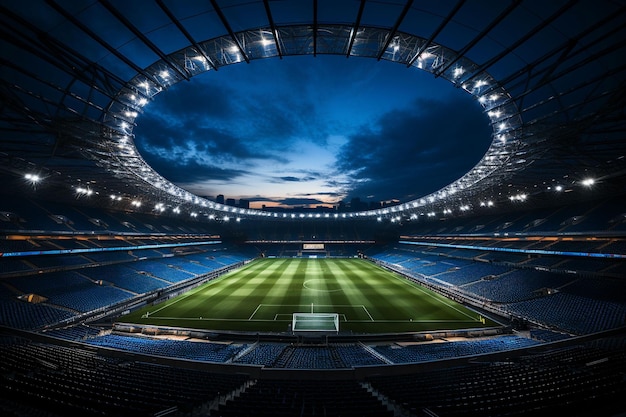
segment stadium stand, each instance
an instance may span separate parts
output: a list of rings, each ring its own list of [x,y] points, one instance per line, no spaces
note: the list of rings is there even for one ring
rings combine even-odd
[[[289,381],[259,376],[260,371],[328,372],[357,371],[365,375],[356,386],[352,378],[350,394],[361,398],[371,416],[394,413],[453,415],[457,407],[484,407],[495,415],[510,413],[530,398],[517,396],[501,387],[494,389],[491,382],[508,377],[520,382],[519,389],[533,394],[529,401],[546,411],[554,406],[571,407],[572,386],[599,386],[608,398],[625,389],[623,381],[615,375],[624,372],[624,357],[606,351],[615,367],[603,377],[599,364],[585,379],[557,366],[549,375],[535,364],[543,356],[582,354],[588,364],[606,360],[587,351],[596,349],[594,342],[571,342],[622,327],[626,320],[624,281],[610,271],[619,267],[621,259],[587,258],[576,253],[620,253],[606,250],[622,248],[617,237],[588,241],[532,239],[507,240],[494,235],[468,236],[414,234],[395,243],[342,245],[324,256],[352,257],[358,254],[401,274],[407,279],[438,290],[512,324],[507,333],[491,335],[431,333],[432,340],[412,341],[384,336],[379,340],[343,335],[305,343],[289,334],[278,337],[284,341],[272,341],[270,336],[212,333],[182,336],[122,332],[101,321],[91,324],[84,318],[122,311],[148,295],[157,296],[170,288],[209,280],[257,256],[288,257],[309,256],[299,243],[201,244],[216,235],[203,229],[199,235],[161,234],[155,237],[153,231],[110,239],[79,234],[70,239],[61,234],[63,225],[56,223],[37,237],[25,235],[25,240],[3,240],[3,252],[17,254],[2,259],[2,313],[5,384],[12,394],[1,399],[3,410],[23,414],[44,407],[59,414],[70,409],[90,413],[95,400],[110,407],[111,416],[164,411],[180,413],[203,410],[205,415],[242,415],[262,391],[265,395],[257,414],[292,415],[296,408],[305,414],[337,409],[337,398],[328,394],[329,386],[341,392],[334,378],[315,387],[299,380],[298,391],[275,396],[271,390],[284,390]],[[181,373],[179,361],[218,367],[220,378],[225,378],[224,385],[198,399],[166,391],[156,401],[154,392],[167,389],[147,384],[153,393],[139,392],[119,403],[115,387],[99,390],[71,372],[58,376],[59,366],[72,368],[93,367],[82,362],[86,356],[98,373],[120,382],[129,375],[112,375],[113,369],[143,368],[133,354]],[[405,394],[405,387],[414,385],[412,373],[390,377],[370,375],[396,371],[395,366],[429,366],[470,357],[486,364],[447,365],[440,371],[419,371],[420,381],[431,381],[436,388]],[[593,407],[611,411],[614,405],[583,387]],[[477,388],[468,391],[465,375],[477,375]],[[541,397],[532,381],[553,387]],[[504,364],[490,356],[500,354],[515,355]],[[29,399],[37,391],[37,400],[26,406],[15,398]],[[20,356],[33,358],[18,367],[12,358]],[[567,252],[563,254],[533,254],[535,249]],[[440,390],[457,390],[459,395],[433,394]],[[349,415],[368,415],[351,405]],[[542,346],[551,353],[536,353],[531,349]],[[108,217],[91,207],[91,216]],[[618,346],[624,335],[609,338]],[[573,343],[563,348],[549,346],[567,342]],[[77,362],[62,358],[70,352]],[[36,210],[43,210],[46,202],[39,202]],[[500,252],[501,247],[520,252]],[[59,387],[64,386],[65,394],[59,395]],[[29,232],[23,228],[13,236]],[[57,211],[67,213],[58,203]],[[72,253],[77,248],[87,252]]]

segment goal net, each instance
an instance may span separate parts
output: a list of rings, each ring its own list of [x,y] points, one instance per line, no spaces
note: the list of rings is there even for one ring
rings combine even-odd
[[[339,332],[339,317],[338,313],[293,313],[292,327],[292,331],[309,331],[316,332],[314,331],[323,332]]]

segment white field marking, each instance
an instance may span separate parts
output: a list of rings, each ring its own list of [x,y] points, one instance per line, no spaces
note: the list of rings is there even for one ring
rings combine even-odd
[[[250,321],[276,321],[278,315],[287,315],[292,318],[292,315],[288,313],[279,313],[275,314],[274,320],[262,319],[255,319],[253,318],[258,311],[262,307],[311,307],[307,303],[306,305],[300,304],[296,305],[280,304],[259,304],[252,314],[247,320]],[[367,314],[370,318],[370,321],[375,321],[370,314],[364,305],[319,305],[319,304],[315,307],[332,307],[333,309],[338,308],[350,308],[355,309],[359,307],[363,308]],[[343,313],[337,315],[344,317],[344,321],[348,322],[346,315]],[[213,319],[216,320],[223,320],[221,319]],[[225,320],[232,320],[230,319],[222,319]]]
[[[155,310],[147,312],[148,316],[149,316],[160,311],[165,309],[177,303],[178,302],[183,300],[194,294],[202,288],[202,287],[203,286],[199,287],[195,290],[190,291],[187,293],[175,298],[173,301],[165,304],[161,307]],[[162,317],[158,317],[156,318],[160,318]]]
[[[202,321],[213,321],[218,322],[222,321],[227,322],[243,322],[247,321],[260,322],[272,322],[279,321],[288,322],[292,321],[291,315],[285,314],[277,314],[280,315],[286,315],[290,318],[281,320],[276,317],[273,319],[236,319],[224,318],[194,317],[190,318],[172,317],[159,317],[158,320],[179,320]],[[413,323],[473,323],[477,320],[413,320]],[[375,320],[376,323],[407,323],[406,319],[401,320]],[[371,320],[350,320],[351,323],[371,323]],[[343,317],[343,321],[348,322],[347,318],[345,314],[339,314],[340,317]]]
[[[259,304],[248,319],[248,320],[252,320],[252,318],[256,313],[259,309],[260,307],[261,309],[262,304]]]
[[[310,304],[299,304],[295,305],[283,304],[261,304],[258,306],[269,307],[304,307],[306,311],[310,310]],[[350,308],[354,308],[361,307],[361,305],[339,305],[335,304],[329,305],[315,304],[315,307],[329,307]]]
[[[158,317],[159,320],[188,320],[193,321],[191,320],[200,321],[214,321],[218,322],[221,321],[244,322],[248,321],[259,322],[272,322],[275,320],[267,319],[258,319],[248,320],[249,319],[224,318],[199,317],[184,318],[178,317]]]
[[[171,306],[185,299],[206,288],[206,284],[211,284],[211,285],[223,280],[230,275],[234,275],[234,272],[239,272],[249,268],[253,265],[249,264],[235,271],[231,271],[204,284],[176,298],[172,301],[165,304],[161,307],[155,310],[148,312],[148,316],[158,312]]]
[[[371,321],[375,321],[367,309],[364,305],[361,305],[361,306],[369,317]]]
[[[303,287],[309,290],[313,291],[324,292],[329,292],[327,293],[334,292],[338,292],[343,290],[342,288],[334,289],[324,289],[312,288],[308,286],[307,285],[312,281],[318,281],[323,280],[320,278],[312,278],[314,279],[310,279],[303,282]]]
[[[274,320],[275,321],[290,321],[292,320],[292,316],[291,314],[283,313],[279,313],[275,315]],[[347,322],[348,322],[346,315],[342,313],[341,313],[337,315],[339,316],[337,317],[343,318],[342,321]],[[279,316],[287,316],[287,319],[280,319]],[[357,322],[359,322],[356,320],[351,320]],[[260,319],[257,321],[261,321]],[[267,320],[265,321],[269,321],[271,320]],[[366,321],[364,320],[364,322],[368,322]]]
[[[451,309],[455,310],[459,313],[472,319],[471,321],[475,322],[479,321],[479,320],[467,313],[458,309],[458,308],[449,303],[445,302],[445,301],[433,296],[417,284],[414,283],[407,279],[400,276],[395,272],[392,275],[397,279],[414,288],[422,292],[426,295],[442,304]]]
[[[414,319],[411,323],[474,323],[477,321],[475,320],[421,320]],[[405,319],[400,320],[375,320],[375,323],[410,323]],[[371,323],[371,320],[351,320],[350,323]]]

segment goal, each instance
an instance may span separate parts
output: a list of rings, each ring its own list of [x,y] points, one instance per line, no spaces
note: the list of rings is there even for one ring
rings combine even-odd
[[[339,332],[339,317],[338,313],[293,313],[292,326],[292,331],[297,332]]]

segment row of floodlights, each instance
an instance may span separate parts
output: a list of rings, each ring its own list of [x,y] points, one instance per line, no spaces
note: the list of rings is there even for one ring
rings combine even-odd
[[[352,217],[355,213],[310,213],[306,214],[302,213],[273,213],[273,217],[292,218],[341,218]],[[83,196],[89,196],[99,193],[88,187],[79,186],[75,188],[76,194]],[[528,194],[524,193],[519,193],[508,197],[511,202],[525,202],[528,198]],[[25,179],[33,184],[38,184],[43,178],[37,174],[29,173],[24,175]],[[596,181],[592,178],[585,178],[578,183],[588,188],[593,186]],[[161,213],[167,210],[165,203],[156,203],[154,207],[154,211]],[[490,208],[495,206],[494,201],[479,201],[479,206]],[[470,211],[472,208],[468,203],[457,207],[460,212]],[[136,198],[130,201],[131,206],[138,208],[142,206],[142,202]],[[210,219],[229,221],[231,216],[216,217],[215,215],[208,215]],[[116,194],[110,194],[111,201],[122,201],[123,197]],[[552,190],[559,192],[564,190],[563,186],[557,185],[553,187],[548,187],[548,190]],[[442,215],[449,215],[453,213],[453,210],[449,208],[443,208]],[[430,217],[436,216],[435,211],[419,214]],[[181,214],[180,207],[174,207],[171,211],[175,214]],[[400,216],[390,218],[392,222],[400,220]],[[195,218],[199,214],[195,212],[191,212],[190,216]],[[417,214],[412,214],[410,218],[417,218]],[[382,222],[382,218],[380,215],[377,219]],[[236,221],[240,221],[241,217],[236,217]],[[243,214],[246,210],[241,210]]]
[[[496,103],[507,97],[501,93],[490,91],[489,88],[493,86],[492,82],[485,79],[478,79],[471,83],[464,83],[460,86],[473,94],[477,95],[481,104]],[[143,78],[135,80],[134,85],[137,90],[147,95],[151,94],[153,83]],[[160,69],[153,74],[154,80],[161,80],[166,86],[174,82],[170,73],[167,69]],[[421,51],[418,56],[418,68],[424,68],[423,61],[437,60],[437,55],[425,51]],[[268,32],[269,37],[261,36],[259,43],[264,47],[268,47],[274,44],[276,38],[278,38],[278,32]],[[452,79],[456,81],[467,72],[467,68],[457,64],[452,70]],[[239,62],[242,58],[240,48],[236,45],[232,45],[224,50],[235,57],[235,62]],[[131,94],[130,98],[136,106],[143,107],[149,102],[145,97],[138,96]],[[138,114],[134,109],[124,109],[122,111],[125,117],[132,119],[136,118]],[[488,112],[489,117],[494,123],[503,113],[499,110],[493,110]],[[395,54],[401,47],[397,38],[388,46]],[[189,56],[185,54],[185,60],[189,59],[205,63],[206,59],[204,56]],[[499,131],[504,131],[507,127],[506,123],[500,123],[497,127]],[[131,126],[125,123],[119,126],[125,131]],[[163,86],[154,85],[157,93],[163,90]],[[480,95],[481,90],[487,90],[486,94]]]
[[[525,193],[520,193],[508,197],[511,202],[526,202],[529,196]],[[426,213],[414,214],[416,213],[411,214],[410,219],[416,219],[420,216],[426,215],[428,217],[434,217],[438,215],[434,210]],[[587,178],[580,181],[580,184],[586,187],[592,187],[595,183],[595,179],[591,178]],[[495,206],[494,201],[488,200],[490,201],[481,201],[479,204],[480,207],[485,207],[490,208]],[[463,212],[469,211],[473,208],[469,205],[465,204],[458,207],[459,212]],[[561,192],[564,191],[564,187],[560,185],[552,187],[548,187],[548,190],[553,190],[557,192]],[[444,208],[440,214],[447,215],[453,214],[453,210],[449,208]],[[391,222],[398,222],[402,219],[399,215],[391,218]],[[378,216],[377,220],[382,222],[382,217]]]

